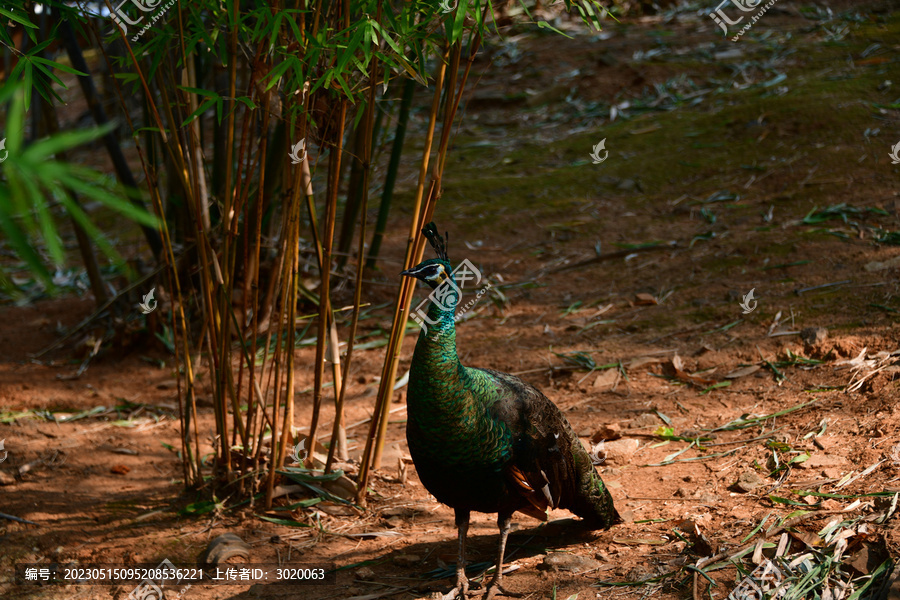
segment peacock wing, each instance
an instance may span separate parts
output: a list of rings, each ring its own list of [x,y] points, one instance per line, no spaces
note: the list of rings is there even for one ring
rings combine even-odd
[[[508,428],[512,442],[512,459],[507,475],[513,486],[527,501],[529,510],[533,508],[544,514],[550,508],[566,508],[585,519],[591,526],[608,527],[619,520],[610,495],[593,465],[591,458],[560,409],[537,389],[514,376],[494,371],[484,370],[496,384],[497,398],[488,409],[493,419],[501,422]],[[519,509],[533,516],[531,511]]]

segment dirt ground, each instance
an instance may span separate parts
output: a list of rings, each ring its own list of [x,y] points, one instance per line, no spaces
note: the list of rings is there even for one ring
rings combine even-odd
[[[502,294],[486,294],[457,327],[462,362],[519,374],[558,403],[587,445],[595,444],[602,475],[627,523],[596,533],[516,515],[508,550],[508,588],[531,598],[725,598],[744,576],[733,565],[703,574],[689,567],[712,555],[720,562],[768,535],[764,556],[809,554],[820,562],[837,551],[817,536],[830,522],[850,529],[842,549],[850,575],[864,578],[900,551],[891,501],[900,490],[900,414],[897,379],[900,251],[890,234],[900,229],[899,169],[888,154],[900,140],[897,59],[900,6],[895,2],[834,2],[812,5],[780,0],[736,43],[724,38],[700,6],[611,22],[603,32],[565,38],[531,30],[510,32],[506,42],[489,44],[473,72],[473,91],[461,118],[435,221],[450,232],[450,260],[470,259]],[[128,598],[131,586],[38,586],[14,582],[14,564],[55,562],[123,566],[141,563],[191,565],[214,537],[232,531],[251,546],[250,563],[339,566],[334,585],[202,584],[187,589],[184,598],[419,598],[448,589],[457,546],[452,512],[425,492],[412,467],[402,484],[397,462],[406,455],[404,389],[395,394],[387,450],[365,513],[326,504],[280,512],[231,503],[207,514],[191,514],[192,505],[209,497],[183,490],[173,360],[151,337],[126,349],[104,348],[80,376],[86,333],[35,360],[33,356],[93,311],[92,297],[74,295],[0,309],[0,512],[32,523],[0,518],[0,596],[7,598]],[[361,454],[383,359],[383,346],[355,353],[347,410],[351,456]],[[364,334],[388,329],[404,235],[392,236],[366,300],[376,307],[361,325]],[[469,533],[469,561],[493,561],[498,537],[494,515],[475,514]],[[299,348],[297,427],[309,427],[314,347]],[[390,230],[405,230],[414,175],[408,171]],[[208,401],[201,406],[201,439],[212,442],[214,413]],[[602,138],[609,158],[595,165],[589,154]],[[400,370],[407,371],[415,339],[407,335]],[[421,151],[421,120],[409,140],[409,152]],[[200,398],[209,397],[208,372],[200,370]],[[260,518],[292,519],[313,527],[290,527]]]

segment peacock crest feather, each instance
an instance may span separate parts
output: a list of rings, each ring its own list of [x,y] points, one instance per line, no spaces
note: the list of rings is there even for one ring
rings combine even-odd
[[[434,222],[429,222],[422,230],[423,235],[426,237],[437,255],[438,259],[449,262],[447,251],[447,247],[449,242],[449,233],[445,231],[445,237],[442,239]]]

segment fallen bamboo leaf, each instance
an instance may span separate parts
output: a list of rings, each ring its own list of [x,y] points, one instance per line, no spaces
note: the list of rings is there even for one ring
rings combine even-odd
[[[592,385],[593,388],[599,390],[604,390],[614,388],[618,382],[620,377],[619,369],[609,369],[599,373]]]
[[[760,522],[740,543],[744,544],[748,541],[764,526],[766,522],[772,514],[771,510]]]
[[[807,292],[839,286],[850,283],[852,283],[852,280],[843,280],[841,281],[835,282],[804,288],[794,290],[796,295],[801,295]]]
[[[693,440],[689,445],[682,449],[676,452],[665,457],[662,462],[664,464],[668,464],[674,462],[674,459],[693,447],[695,446]]]
[[[666,465],[682,462],[687,462],[705,460],[727,456],[732,454],[747,447],[746,445],[734,449],[719,453],[695,457],[684,459],[658,463],[641,465],[644,467],[649,467],[668,466]]]
[[[725,325],[715,329],[705,332],[706,334],[717,333],[721,333],[729,330],[733,328],[743,322],[744,322],[744,319],[739,319],[729,323]]]
[[[664,545],[669,542],[663,539],[643,538],[613,538],[613,542],[625,545]]]
[[[624,249],[593,257],[583,261],[576,263],[559,267],[549,272],[554,273],[570,270],[597,263],[620,258],[624,258],[635,253],[659,251],[673,248],[677,246],[677,242],[671,241],[669,242],[655,242],[644,244],[630,245]]]
[[[281,525],[289,526],[294,527],[304,527],[308,528],[313,526],[311,524],[303,523],[299,522],[295,520],[288,519],[284,519],[269,517],[262,515],[255,515],[256,517],[269,522]]]
[[[704,389],[699,392],[700,395],[704,395],[716,389],[727,387],[731,385],[732,381],[722,381],[714,384]]]
[[[740,368],[735,370],[725,375],[725,379],[735,379],[747,376],[756,372],[760,370],[760,365],[755,364]]]
[[[801,501],[798,501],[770,494],[768,497],[771,502],[778,504],[782,504],[792,506],[804,506],[802,507],[818,506],[818,504],[810,505]]]
[[[887,459],[883,459],[867,468],[856,476],[846,480],[847,481],[842,480],[839,484],[835,486],[835,489],[839,489],[859,479],[868,475],[884,463]]]
[[[631,135],[639,135],[656,131],[662,128],[659,124],[653,124],[653,125],[643,128],[629,131]]]
[[[635,358],[629,361],[625,365],[627,369],[632,370],[648,365],[661,363],[663,360],[657,357],[648,356],[644,356]]]
[[[700,387],[706,387],[717,382],[714,380],[705,378],[686,372],[681,358],[677,353],[666,363],[664,363],[664,372],[669,376],[693,385]]]
[[[750,427],[767,420],[794,412],[810,406],[818,401],[818,399],[812,399],[814,400],[767,415],[755,417],[745,414],[738,419],[730,422],[725,425],[709,430],[710,432],[735,430]]]

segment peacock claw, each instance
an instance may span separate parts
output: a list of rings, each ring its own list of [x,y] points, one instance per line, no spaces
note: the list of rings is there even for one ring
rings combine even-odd
[[[509,597],[520,598],[525,595],[521,593],[512,592],[507,590],[501,585],[496,585],[492,583],[485,594],[483,600],[492,600],[497,594]]]
[[[446,594],[442,595],[442,600],[467,600],[469,597],[468,585],[463,586],[459,585],[455,587]]]
[[[456,586],[446,594],[443,596],[442,600],[466,600],[470,597],[469,588],[469,582],[465,575],[458,575]]]

